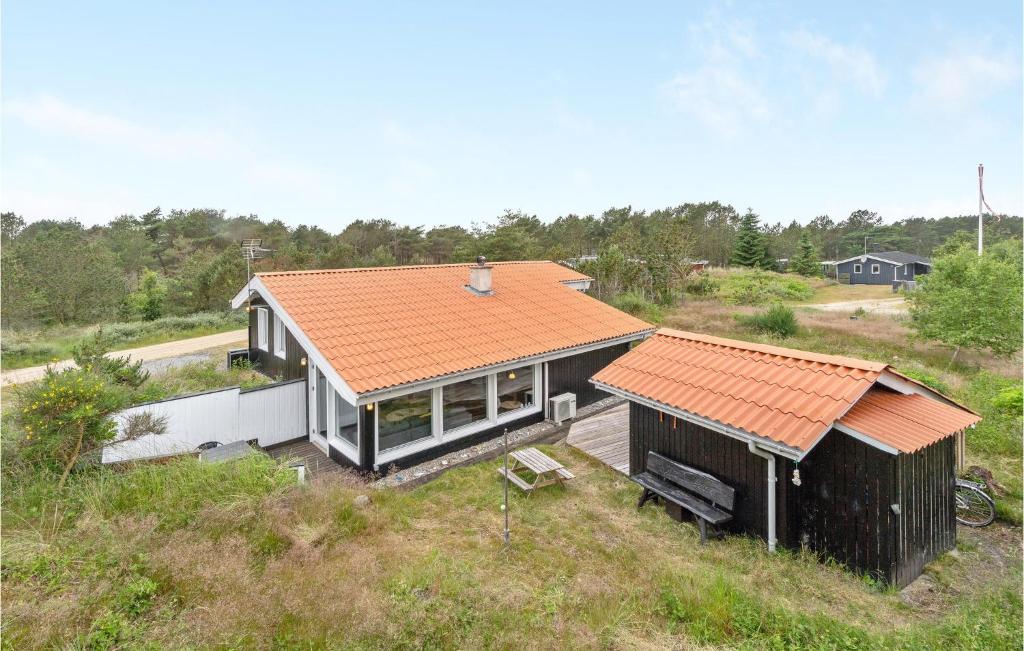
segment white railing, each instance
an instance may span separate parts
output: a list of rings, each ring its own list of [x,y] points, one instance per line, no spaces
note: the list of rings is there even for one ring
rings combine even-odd
[[[233,387],[134,406],[115,415],[120,437],[128,417],[147,412],[156,417],[166,417],[166,432],[159,435],[148,435],[135,440],[111,443],[103,449],[102,462],[109,463],[191,453],[201,444],[213,441],[223,444],[241,440],[254,440],[263,447],[304,436],[306,432],[305,380],[294,380],[246,390]]]

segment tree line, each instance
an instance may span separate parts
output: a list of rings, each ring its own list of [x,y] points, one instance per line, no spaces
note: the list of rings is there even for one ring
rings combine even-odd
[[[519,259],[573,260],[602,253],[606,265],[629,265],[639,277],[621,280],[662,303],[671,301],[692,260],[705,260],[712,265],[742,264],[770,268],[783,257],[812,270],[818,259],[840,259],[862,252],[866,240],[869,251],[898,249],[927,256],[954,233],[976,229],[976,217],[910,218],[886,225],[877,213],[861,209],[838,221],[820,215],[807,224],[761,225],[752,209],[742,213],[721,202],[703,202],[650,211],[613,207],[599,215],[564,215],[546,223],[535,215],[510,210],[493,220],[471,226],[406,227],[385,219],[356,219],[335,235],[314,224],[290,227],[278,219],[264,221],[255,215],[227,216],[223,210],[202,209],[162,211],[158,208],[142,215],[122,215],[104,225],[87,227],[75,220],[42,220],[30,223],[13,213],[2,214],[0,287],[4,327],[53,324],[91,323],[116,319],[154,319],[166,315],[223,309],[245,279],[245,264],[238,245],[242,238],[260,238],[274,254],[256,263],[258,271],[467,262],[482,254],[495,261]],[[987,220],[987,240],[992,242],[1021,236],[1022,218],[1006,216]]]

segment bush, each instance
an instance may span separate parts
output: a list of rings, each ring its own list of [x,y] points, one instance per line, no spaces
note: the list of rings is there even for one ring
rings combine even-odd
[[[796,301],[807,300],[813,296],[813,289],[805,282],[796,278],[788,277],[775,273],[756,270],[727,274],[722,280],[721,292],[727,302],[744,305],[762,305],[777,301]]]
[[[792,309],[780,303],[776,303],[763,312],[754,315],[737,317],[741,324],[759,333],[768,334],[784,337],[794,336],[797,332],[799,327],[795,314]]]
[[[143,361],[139,361],[132,363],[128,356],[114,357],[107,357],[106,353],[110,352],[110,344],[102,329],[83,339],[72,348],[72,357],[80,369],[92,370],[108,378],[116,384],[137,388],[143,384],[150,376],[149,372],[142,369]]]
[[[1012,386],[1001,390],[992,398],[991,403],[996,409],[1005,414],[1013,416],[1021,416],[1024,405],[1024,393],[1021,386],[1012,387]]]
[[[720,288],[720,284],[705,271],[700,272],[692,275],[686,284],[685,291],[690,294],[698,296],[711,296],[716,294]]]
[[[635,292],[625,292],[617,296],[611,300],[611,304],[618,309],[634,316],[645,320],[649,322],[659,322],[663,317],[661,308],[656,304],[646,299],[642,294]]]

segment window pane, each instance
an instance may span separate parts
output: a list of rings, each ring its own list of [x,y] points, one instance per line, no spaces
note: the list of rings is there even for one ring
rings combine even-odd
[[[431,411],[431,396],[432,392],[428,390],[411,394],[378,403],[378,424],[379,450],[383,451],[407,443],[432,436]]]
[[[335,417],[336,425],[335,434],[338,438],[348,442],[354,446],[358,446],[357,439],[357,417],[358,411],[355,405],[353,405],[344,400],[340,394],[335,393]]]
[[[498,414],[504,413],[525,407],[532,406],[534,402],[533,389],[533,366],[527,366],[502,372],[497,374],[497,386]]]
[[[443,419],[443,426],[445,431],[487,419],[487,377],[480,377],[442,387]]]

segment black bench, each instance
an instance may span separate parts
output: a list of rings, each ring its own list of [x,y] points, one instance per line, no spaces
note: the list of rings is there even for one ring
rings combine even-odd
[[[731,520],[735,497],[735,490],[711,475],[671,460],[655,452],[648,452],[646,471],[630,478],[644,489],[638,504],[639,510],[648,500],[662,498],[692,513],[698,521],[702,545],[707,539],[707,524],[716,528]]]

